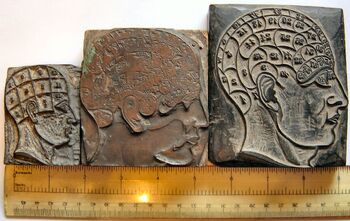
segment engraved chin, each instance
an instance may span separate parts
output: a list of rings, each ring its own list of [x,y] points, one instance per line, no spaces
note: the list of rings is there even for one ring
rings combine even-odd
[[[335,133],[333,129],[334,128],[333,126],[329,129],[331,130],[327,130],[322,136],[321,135],[317,146],[320,148],[324,149],[328,147],[330,147],[330,145],[332,145],[335,141]]]
[[[334,143],[335,139],[335,135],[334,128],[336,124],[332,123],[332,124],[328,123],[326,118],[324,125],[318,123],[318,127],[314,125],[308,130],[303,130],[298,132],[294,130],[289,127],[286,127],[279,122],[277,125],[279,133],[289,140],[292,143],[300,147],[308,149],[312,149],[316,147],[325,148],[329,146]]]
[[[77,137],[79,137],[78,131],[76,127],[71,127],[66,130],[67,136],[68,138],[69,136],[69,139],[68,146],[72,146],[77,143],[78,139],[77,141]]]

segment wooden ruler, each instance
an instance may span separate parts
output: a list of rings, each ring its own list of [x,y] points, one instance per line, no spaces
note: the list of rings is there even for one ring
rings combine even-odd
[[[5,174],[5,212],[7,216],[16,217],[95,218],[107,217],[112,218],[120,217],[165,218],[226,218],[249,217],[315,217],[350,216],[350,169],[346,167],[308,169],[266,168],[253,168],[181,167],[144,168],[136,167],[87,167],[81,166],[69,167],[23,166],[6,165]]]

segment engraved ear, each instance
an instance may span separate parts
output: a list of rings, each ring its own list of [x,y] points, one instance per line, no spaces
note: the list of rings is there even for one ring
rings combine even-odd
[[[28,101],[26,106],[26,110],[28,114],[28,115],[34,124],[36,124],[38,122],[37,118],[37,114],[39,110],[37,103],[35,101],[31,100],[32,101]]]
[[[133,131],[134,132],[141,132],[144,130],[142,122],[144,121],[143,117],[140,115],[139,110],[139,105],[137,100],[136,97],[132,96],[128,96],[124,98],[122,108],[122,115],[125,121],[126,121]]]
[[[89,111],[92,116],[95,120],[95,121],[99,128],[103,128],[108,126],[112,124],[113,120],[113,113],[111,111],[107,110],[98,109],[98,110]]]
[[[275,90],[276,85],[276,81],[271,75],[267,74],[260,74],[257,79],[257,86],[261,101],[267,108],[276,112],[279,110],[279,106],[277,98],[275,96],[276,91]]]

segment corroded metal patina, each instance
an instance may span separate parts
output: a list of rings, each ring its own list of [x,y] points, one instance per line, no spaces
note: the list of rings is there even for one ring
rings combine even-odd
[[[347,114],[345,110],[348,103],[346,85],[343,15],[341,9],[334,9],[307,7],[272,7],[220,5],[210,7],[210,47],[209,58],[211,87],[210,94],[210,115],[212,124],[210,142],[210,156],[213,161],[230,165],[268,165],[298,167],[307,167],[333,165],[345,165],[346,157],[346,126]]]
[[[132,165],[151,166],[174,165],[201,165],[206,162],[207,154],[207,130],[208,124],[206,74],[207,70],[206,58],[206,36],[200,31],[178,31],[158,29],[114,29],[106,31],[86,31],[83,70],[81,81],[81,97],[84,108],[82,112],[82,122],[84,150],[86,154],[86,164],[93,165]]]
[[[10,68],[8,71],[5,93],[5,163],[34,164],[61,165],[75,165],[80,164],[80,108],[79,91],[80,69],[70,65],[38,65],[18,68]]]

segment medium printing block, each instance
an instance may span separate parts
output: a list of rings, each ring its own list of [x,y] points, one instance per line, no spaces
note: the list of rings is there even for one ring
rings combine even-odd
[[[180,31],[160,29],[115,29],[111,30],[87,31],[85,35],[84,52],[84,58],[81,82],[82,117],[83,147],[86,156],[85,163],[89,165],[126,165],[130,166],[203,165],[207,160],[208,117],[207,100],[207,39],[205,33],[198,31]]]
[[[209,108],[211,125],[210,130],[209,153],[211,161],[222,165],[235,166],[266,166],[307,167],[346,165],[347,110],[348,101],[347,93],[343,13],[341,9],[313,7],[238,5],[212,5],[210,9],[209,34]]]

